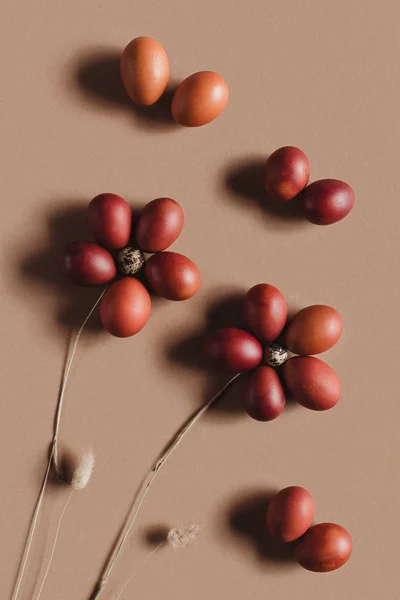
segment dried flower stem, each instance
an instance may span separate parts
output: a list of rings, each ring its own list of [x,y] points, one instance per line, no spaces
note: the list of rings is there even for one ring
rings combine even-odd
[[[157,551],[167,544],[167,540],[164,540],[152,551],[131,576],[126,582],[120,591],[118,595],[115,600],[119,600],[125,590],[131,582],[133,579],[142,569]]]
[[[107,583],[116,561],[121,553],[140,510],[153,483],[163,466],[182,440],[194,426],[204,413],[224,395],[242,374],[238,373],[228,381],[228,383],[212,398],[200,407],[193,415],[186,424],[171,441],[166,450],[157,461],[146,478],[147,482],[141,495],[137,506],[131,518],[127,522],[125,529],[125,533],[121,534],[121,537],[104,570],[104,574],[101,579],[96,590],[93,600],[97,600],[104,589]]]

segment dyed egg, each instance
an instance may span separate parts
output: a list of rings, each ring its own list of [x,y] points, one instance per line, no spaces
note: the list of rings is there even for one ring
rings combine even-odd
[[[165,90],[168,84],[170,71],[168,58],[164,49],[158,42],[151,38],[147,37],[138,37],[130,42],[126,47],[122,54],[120,68],[121,78],[125,89],[130,98],[138,105],[147,106],[152,105],[157,102]]]
[[[82,286],[95,286],[109,283],[117,274],[116,267],[112,255],[104,248],[90,241],[76,241],[67,245],[62,256],[61,261],[62,270],[72,282]]]
[[[272,197],[284,202],[291,200],[300,194],[306,186],[308,182],[310,174],[310,166],[308,158],[300,149],[292,146],[285,146],[272,153],[266,161],[264,173],[264,182],[267,193]]]
[[[273,368],[266,366],[259,366],[248,374],[243,391],[243,404],[245,409],[249,416],[258,421],[269,421],[274,419],[282,413],[286,402],[284,392],[278,376]]]
[[[343,328],[343,322],[338,312],[330,306],[320,305],[313,305],[300,310],[291,321],[287,329],[285,337],[285,342],[288,349],[295,354],[306,355],[315,355],[327,351],[337,343],[341,336]]]
[[[305,488],[298,486],[292,486],[281,490],[271,500],[268,506],[267,515],[267,528],[270,535],[284,542],[291,542],[297,539],[303,535],[311,525],[314,517],[315,507],[313,499],[311,495]]]
[[[255,337],[243,330],[235,328],[222,328],[210,334],[207,338],[203,347],[203,351],[206,358],[214,363],[216,367],[233,372],[240,372],[250,370],[256,367],[262,361],[263,351],[261,345]]]
[[[147,262],[145,268],[145,273],[148,281],[153,291],[158,295],[167,299],[178,301],[186,300],[194,296],[200,286],[200,274],[195,264],[188,258],[180,254],[173,252],[162,252],[162,253],[152,255]]]
[[[110,249],[118,249],[122,248],[128,244],[131,235],[132,213],[131,208],[123,198],[117,195],[110,193],[104,193],[95,197],[90,203],[88,207],[88,225],[91,232],[96,241]]]
[[[207,71],[202,71],[193,74],[183,81],[177,89],[174,95],[171,108],[173,117],[176,122],[187,127],[195,127],[204,125],[216,119],[224,110],[228,102],[229,96],[229,92],[227,84],[223,78],[215,72]]]
[[[277,288],[269,284],[258,284],[250,289],[245,296],[243,309],[245,322],[258,338],[264,341],[272,341],[280,334],[286,322],[288,310],[285,298]]]
[[[297,402],[307,408],[319,411],[327,410],[336,405],[340,398],[341,392],[341,386],[339,378],[331,367],[321,360],[314,357],[304,356],[290,358],[284,365],[284,375],[285,381],[292,395]]]
[[[352,541],[350,535],[342,526],[332,523],[321,523],[311,527],[305,534],[303,538],[297,543],[295,551],[295,557],[298,563],[304,568],[310,571],[317,572],[329,572],[340,568],[347,562],[351,555],[352,551]]]
[[[146,252],[151,253],[160,252],[165,250],[176,241],[182,230],[184,222],[184,216],[182,208],[175,200],[168,198],[159,198],[148,203],[142,210],[136,226],[136,240],[140,248]]]
[[[311,223],[318,225],[329,225],[338,222],[348,215],[355,203],[355,197],[352,188],[346,183],[342,181],[334,179],[324,179],[313,182],[306,188],[300,200],[300,205],[302,213]]]
[[[106,290],[100,306],[100,317],[104,329],[114,336],[123,338],[134,335],[140,331],[148,321],[151,310],[151,301],[150,296],[143,284],[136,279],[130,277],[126,277],[116,281]]]

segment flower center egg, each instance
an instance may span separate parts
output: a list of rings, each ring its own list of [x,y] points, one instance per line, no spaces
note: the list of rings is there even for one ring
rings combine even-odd
[[[264,361],[267,365],[272,367],[276,367],[280,366],[285,363],[288,358],[288,352],[285,347],[280,344],[276,342],[271,342],[265,347],[264,354]]]
[[[119,251],[117,256],[116,261],[119,272],[125,275],[129,275],[133,276],[141,269],[145,262],[144,254],[139,248],[128,246]]]

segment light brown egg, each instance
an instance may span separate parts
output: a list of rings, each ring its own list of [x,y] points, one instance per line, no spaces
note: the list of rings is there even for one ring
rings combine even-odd
[[[343,327],[342,319],[337,311],[330,306],[320,305],[313,305],[300,310],[291,321],[287,329],[285,340],[287,348],[293,353],[301,355],[315,355],[326,351],[333,347],[338,341],[341,335]]]
[[[224,110],[228,102],[229,96],[229,92],[227,84],[223,78],[217,73],[210,71],[202,71],[191,75],[182,82],[176,91],[174,95],[171,108],[173,117],[176,122],[187,127],[195,127],[204,125],[209,123],[218,117]]]
[[[127,45],[122,54],[120,68],[121,78],[125,89],[130,98],[138,105],[149,106],[157,102],[165,90],[168,84],[170,71],[168,58],[164,49],[158,42],[151,38],[147,37],[138,37],[133,40]]]
[[[149,319],[151,310],[151,301],[150,296],[143,284],[133,277],[126,277],[116,281],[106,290],[100,306],[100,317],[104,329],[114,336],[123,338],[134,335],[142,329]]]

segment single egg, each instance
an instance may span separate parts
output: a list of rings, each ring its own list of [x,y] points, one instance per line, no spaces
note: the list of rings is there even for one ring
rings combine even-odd
[[[115,194],[109,193],[104,193],[93,198],[88,207],[88,225],[91,233],[97,242],[110,249],[117,249],[122,248],[128,244],[131,235],[132,213],[131,208],[123,198]]]
[[[138,37],[131,41],[125,48],[122,54],[120,68],[121,78],[125,89],[130,98],[138,105],[147,106],[155,104],[164,92],[168,84],[170,71],[168,57],[163,47],[156,41],[149,37]]]
[[[292,542],[302,536],[308,529],[311,525],[314,517],[315,507],[313,499],[311,495],[305,488],[298,486],[290,486],[279,491],[271,500],[268,506],[267,513],[267,528],[270,535],[275,538],[287,543]]]
[[[163,251],[173,244],[180,234],[182,230],[184,222],[184,213],[179,203],[170,198],[159,198],[148,203],[142,210],[136,226],[136,239],[137,243],[142,250],[149,253],[154,253]]]
[[[161,252],[150,257],[147,262],[145,268],[145,273],[149,284],[152,289],[157,295],[170,300],[180,301],[188,299],[195,295],[200,286],[200,274],[195,264],[188,258],[180,254],[173,252]]]
[[[272,341],[280,334],[286,322],[288,311],[286,301],[282,293],[275,287],[269,284],[258,284],[250,289],[245,296],[243,311],[245,321],[248,326],[258,338],[264,341]]]
[[[218,117],[225,110],[229,97],[229,92],[227,84],[223,78],[217,73],[210,71],[202,71],[191,75],[182,82],[177,89],[174,95],[171,108],[173,117],[176,122],[187,127],[195,127],[204,125],[209,123]]]
[[[148,321],[151,310],[151,301],[150,296],[145,287],[136,278],[126,277],[116,281],[106,290],[100,306],[100,316],[102,324],[105,330],[117,337],[128,337],[134,335],[140,331]]]
[[[119,272],[125,275],[130,276],[134,276],[141,269],[145,262],[145,258],[143,253],[139,248],[128,246],[119,251],[116,260],[118,267]]]
[[[243,392],[243,404],[245,409],[249,416],[258,421],[269,421],[274,419],[281,414],[285,406],[285,397],[283,389],[278,376],[272,367],[265,366],[258,366],[247,375]]]
[[[300,194],[306,186],[308,182],[310,174],[310,164],[306,155],[298,148],[291,146],[285,146],[273,152],[268,158],[265,165],[264,178],[265,188],[269,196],[278,199],[283,202],[291,200]]]
[[[298,542],[295,549],[295,557],[298,563],[304,568],[310,571],[317,572],[328,572],[336,570],[343,566],[347,562],[351,555],[352,551],[352,539],[346,529],[339,525],[332,523],[321,523],[311,527]]]
[[[337,343],[341,336],[343,328],[343,323],[339,314],[334,308],[324,305],[313,305],[300,310],[291,321],[288,326],[285,337],[285,343],[288,349],[295,354],[306,355],[315,355],[327,351]]]
[[[314,357],[304,356],[290,358],[285,364],[283,369],[285,382],[294,398],[298,403],[309,409],[319,411],[327,410],[335,406],[340,399],[341,391],[341,386],[339,378],[333,369],[323,361]]]
[[[109,251],[93,242],[87,241],[75,241],[66,246],[61,259],[61,266],[63,271],[72,282],[82,286],[96,286],[109,283],[117,274],[115,263],[112,256]]]
[[[310,184],[305,190],[300,200],[301,211],[307,220],[316,225],[329,225],[338,222],[348,215],[352,209],[355,203],[355,196],[351,187],[346,183],[342,181],[334,179],[321,179]]]
[[[264,351],[264,363],[269,366],[274,367],[278,367],[282,365],[287,361],[288,357],[288,352],[286,348],[280,344],[276,342],[271,342],[265,346]]]
[[[222,328],[208,335],[205,341],[203,348],[204,356],[209,360],[213,362],[216,367],[235,373],[250,370],[260,364],[263,356],[263,351],[261,345],[257,339],[247,332],[243,330],[235,328]]]

